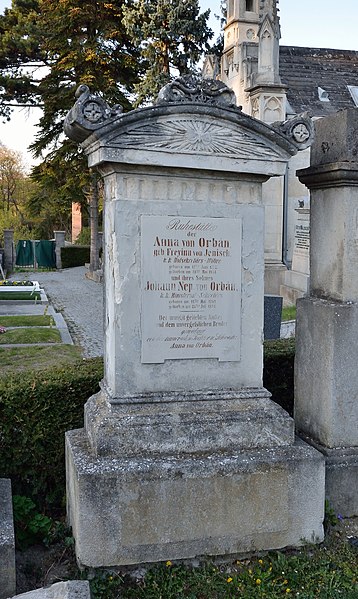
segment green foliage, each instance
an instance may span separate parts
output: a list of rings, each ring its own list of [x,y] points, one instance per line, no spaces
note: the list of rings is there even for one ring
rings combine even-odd
[[[78,266],[82,266],[90,262],[90,246],[85,246],[74,245],[72,246],[61,247],[61,259],[63,268],[69,268]]]
[[[65,140],[59,148],[48,154],[43,161],[32,169],[31,177],[36,184],[27,204],[27,212],[36,224],[35,232],[37,238],[51,238],[54,230],[60,230],[71,231],[72,202],[79,203],[83,210],[87,210],[87,203],[86,190],[89,184],[89,173],[85,156],[71,141]]]
[[[109,599],[118,599],[119,595],[119,591],[122,586],[123,582],[123,578],[119,574],[103,572],[96,575],[90,582],[91,596],[94,599],[100,599],[104,598]]]
[[[276,552],[260,558],[255,557],[219,566],[209,563],[194,568],[169,562],[149,569],[144,578],[137,581],[128,577],[122,578],[118,574],[101,573],[90,581],[93,599],[176,599],[228,599],[240,597],[242,599],[281,599],[285,597],[301,597],[305,599],[337,599],[341,597],[348,599],[358,599],[357,584],[357,557],[347,544],[334,545],[328,543],[322,551],[320,547],[313,547],[294,552]]]
[[[3,146],[0,141],[0,240],[3,236],[3,229],[13,229],[15,242],[20,238],[30,238],[33,225],[33,221],[28,216],[26,209],[26,204],[33,190],[34,185],[28,176],[26,176],[21,154]]]
[[[19,328],[9,329],[0,335],[0,344],[24,344],[47,343],[61,343],[61,336],[58,330],[49,328],[37,327],[22,328],[18,327]]]
[[[296,318],[296,306],[287,306],[282,309],[282,321],[295,320]]]
[[[205,50],[209,50],[208,42],[214,34],[207,24],[210,10],[200,14],[199,0],[139,0],[136,2],[127,4],[123,10],[125,27],[135,43],[140,47],[145,67],[145,71],[139,83],[135,86],[137,94],[137,104],[155,98],[160,88],[171,80],[174,70],[181,75],[193,73],[195,66]]]
[[[0,115],[10,118],[13,105],[41,107],[38,134],[31,148],[36,157],[46,156],[42,163],[33,169],[33,179],[37,184],[29,201],[28,210],[31,217],[35,222],[35,236],[39,238],[51,236],[53,230],[70,230],[71,204],[73,200],[85,206],[90,176],[85,158],[77,145],[67,140],[63,142],[63,119],[73,104],[76,88],[81,84],[87,84],[93,91],[104,95],[111,105],[120,104],[127,110],[131,108],[130,98],[138,78],[138,49],[127,34],[122,24],[124,0],[111,3],[104,0],[13,0],[12,5],[0,18]]]
[[[325,531],[327,531],[332,527],[337,526],[338,522],[339,521],[334,509],[328,500],[326,498],[325,503],[325,510],[324,523],[324,527]]]
[[[54,324],[54,320],[52,316],[48,315],[16,315],[12,316],[0,316],[0,326],[9,327],[30,327],[51,326]]]
[[[33,292],[27,291],[15,291],[17,292],[9,291],[2,291],[0,287],[0,301],[7,300],[25,300],[27,301],[32,300],[35,302],[41,299],[41,295],[40,292],[34,291]]]
[[[53,522],[49,517],[38,512],[35,504],[30,498],[23,496],[15,495],[13,498],[13,508],[16,545],[17,549],[23,550],[37,543],[43,542],[48,538]]]
[[[88,84],[93,91],[102,92],[110,102],[130,106],[128,96],[136,81],[138,52],[122,25],[122,1],[109,3],[104,0],[60,0],[13,0],[12,5],[0,18],[0,70],[0,94],[2,113],[9,114],[8,104],[15,100],[20,104],[41,106],[44,112],[40,120],[40,131],[33,148],[38,154],[57,142],[62,132],[62,119],[73,103],[74,91],[79,84]],[[47,70],[40,70],[41,65]]]
[[[7,347],[5,348],[0,346],[0,354],[1,372],[2,376],[9,374],[20,373],[31,370],[45,370],[52,367],[57,367],[60,365],[70,365],[81,358],[81,350],[78,346],[61,344],[62,345],[50,346],[39,345],[33,346]]]
[[[271,392],[273,400],[280,405],[292,416],[294,403],[294,368],[295,346],[295,338],[289,339],[282,339],[264,342],[264,362],[263,381],[264,387]]]
[[[41,509],[45,506],[62,507],[65,490],[64,435],[67,430],[83,427],[83,407],[87,399],[99,390],[99,382],[103,375],[103,364],[101,359],[89,359],[75,363],[71,366],[45,371],[35,371],[5,376],[0,381],[0,477],[11,478],[14,493],[31,497]]]
[[[24,550],[35,544],[43,544],[48,546],[54,543],[62,543],[66,548],[73,546],[74,542],[70,528],[62,521],[55,520],[40,512],[33,501],[29,497],[18,495],[13,495],[13,505],[15,536],[16,549]]]
[[[82,227],[82,228],[75,242],[75,245],[89,246],[90,244],[91,236],[91,232],[89,227]]]

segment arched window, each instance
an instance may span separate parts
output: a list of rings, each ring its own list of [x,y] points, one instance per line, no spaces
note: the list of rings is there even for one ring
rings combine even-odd
[[[246,0],[246,11],[251,12],[255,11],[254,10],[254,0]]]

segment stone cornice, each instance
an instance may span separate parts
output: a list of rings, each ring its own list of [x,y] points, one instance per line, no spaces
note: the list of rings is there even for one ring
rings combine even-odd
[[[358,186],[358,162],[336,162],[316,166],[312,166],[305,169],[301,169],[296,172],[298,179],[309,189],[323,189],[333,187],[337,187]]]

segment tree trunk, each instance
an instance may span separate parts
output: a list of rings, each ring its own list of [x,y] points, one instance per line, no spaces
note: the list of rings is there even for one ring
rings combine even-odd
[[[89,200],[90,231],[91,235],[90,244],[90,265],[89,269],[91,272],[95,271],[99,269],[99,256],[98,233],[98,191],[97,178],[96,174],[92,173],[91,178]]]

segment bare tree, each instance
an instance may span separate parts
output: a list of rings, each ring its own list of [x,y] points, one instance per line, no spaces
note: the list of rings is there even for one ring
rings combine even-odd
[[[21,154],[2,145],[0,145],[0,209],[8,212],[14,208],[21,218],[23,218],[16,192],[19,190],[26,176]]]

